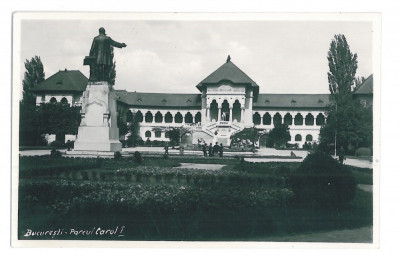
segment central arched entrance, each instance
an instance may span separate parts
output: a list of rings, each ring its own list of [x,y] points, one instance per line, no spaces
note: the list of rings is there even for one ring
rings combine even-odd
[[[230,113],[229,104],[227,100],[223,100],[225,101],[222,104],[221,112],[221,116],[219,120],[224,121],[229,121],[230,115]]]
[[[218,105],[216,101],[217,100],[213,100],[211,104],[210,105],[210,121],[218,121]]]
[[[237,100],[236,100],[233,105],[232,113],[232,117],[233,121],[237,122],[241,122],[241,105],[239,101]]]

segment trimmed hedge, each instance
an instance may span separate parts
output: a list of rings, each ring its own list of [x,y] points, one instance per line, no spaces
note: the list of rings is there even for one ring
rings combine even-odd
[[[372,156],[372,152],[370,148],[358,148],[355,153],[356,156],[359,157],[368,157]]]

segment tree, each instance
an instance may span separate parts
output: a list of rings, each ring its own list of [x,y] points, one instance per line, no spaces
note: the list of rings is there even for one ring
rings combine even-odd
[[[38,112],[39,114],[38,119],[40,123],[42,128],[41,132],[47,134],[56,134],[56,140],[63,141],[66,134],[76,135],[80,124],[81,118],[80,112],[81,108],[77,106],[73,106],[67,105],[60,103],[47,103],[41,104],[38,108]]]
[[[320,134],[320,147],[327,153],[334,143],[336,133],[337,149],[339,149],[343,146],[347,150],[353,152],[360,147],[371,147],[373,140],[373,127],[372,106],[365,108],[357,101],[353,100],[347,102],[347,104],[342,106],[336,110],[335,105],[331,106],[327,114],[328,115],[327,122],[321,127]]]
[[[36,102],[34,94],[29,91],[45,79],[45,75],[43,69],[43,65],[41,61],[40,57],[36,56],[29,60],[25,60],[25,66],[26,70],[24,74],[24,78],[22,82],[23,88],[23,98],[20,102],[20,118],[19,135],[20,145],[44,145],[46,142],[41,135],[43,131],[43,127],[38,118],[39,114],[35,102]]]
[[[268,133],[270,140],[272,140],[274,147],[281,147],[285,145],[286,145],[287,142],[290,141],[291,137],[290,135],[288,126],[284,124],[276,124],[272,130]]]
[[[130,146],[134,146],[138,144],[142,139],[140,136],[140,125],[137,115],[136,117],[136,113],[134,113],[132,119],[132,121],[128,123],[128,127],[127,125],[129,135],[128,138],[128,145]]]
[[[24,78],[22,83],[23,85],[23,100],[26,103],[35,105],[35,97],[33,93],[29,91],[34,88],[34,87],[45,79],[45,74],[43,69],[43,65],[40,58],[41,57],[35,56],[30,61],[28,60],[25,61],[25,66],[26,70],[24,74]]]
[[[232,145],[237,144],[240,142],[245,141],[252,145],[253,147],[256,141],[258,141],[260,132],[264,130],[263,129],[259,129],[255,127],[251,127],[253,128],[245,128],[242,130],[234,134],[230,137]]]
[[[328,74],[329,88],[331,94],[335,96],[335,99],[339,105],[344,101],[346,101],[351,92],[352,86],[354,84],[358,61],[357,60],[357,54],[353,54],[350,50],[349,46],[346,39],[344,35],[339,34],[334,36],[334,38],[331,43],[327,58],[329,63],[329,70]]]
[[[113,86],[115,85],[116,73],[116,62],[114,61],[112,66],[110,68],[110,74],[109,83]]]
[[[46,145],[46,141],[41,136],[43,133],[43,128],[41,127],[41,123],[39,119],[39,113],[36,106],[28,101],[21,100],[20,103],[20,113],[19,136],[19,146],[29,146]]]
[[[182,139],[186,134],[190,134],[191,133],[190,129],[183,126],[179,127],[175,127],[167,129],[169,133],[169,135],[170,141],[173,146],[176,146],[180,144]]]
[[[349,46],[344,35],[335,35],[331,43],[327,58],[329,63],[329,70],[328,74],[329,88],[331,94],[335,100],[335,103],[329,106],[327,113],[327,121],[321,129],[320,136],[320,149],[328,152],[333,144],[335,150],[343,146],[347,151],[352,147],[358,147],[372,144],[372,111],[362,107],[358,102],[353,99],[352,94],[355,87],[352,85],[362,82],[363,78],[357,79],[355,77],[357,66],[357,54],[353,54],[350,50]]]
[[[33,105],[21,100],[20,105],[20,145],[29,146],[45,145],[46,143],[42,134],[56,134],[56,139],[63,142],[66,134],[71,134],[76,135],[77,133],[81,118],[80,113],[80,107],[67,105],[60,103],[46,103],[39,106]]]

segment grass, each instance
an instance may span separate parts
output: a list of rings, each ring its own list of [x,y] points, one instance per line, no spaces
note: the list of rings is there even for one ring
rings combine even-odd
[[[91,170],[115,174],[116,170],[148,171],[155,177],[166,176],[159,180],[136,182],[111,179],[104,181],[84,181],[73,178],[57,178],[47,181],[46,178],[33,180],[20,179],[19,220],[19,236],[23,235],[27,228],[40,230],[45,229],[64,228],[87,229],[94,226],[111,227],[126,225],[126,233],[122,240],[251,240],[261,238],[337,229],[349,229],[370,226],[372,222],[372,194],[358,189],[355,197],[348,205],[338,208],[316,208],[304,205],[292,200],[290,188],[286,189],[284,183],[273,188],[262,180],[253,180],[249,178],[277,178],[287,176],[298,167],[300,163],[243,163],[234,158],[176,156],[165,159],[145,156],[141,164],[135,163],[133,159],[125,158],[121,160],[105,159],[94,163],[99,166],[85,171],[85,165],[70,165],[69,169],[80,169],[84,172]],[[182,162],[193,163],[226,164],[222,171],[195,171],[175,169]],[[20,156],[21,169],[32,167],[45,167],[58,161],[50,162],[48,158],[25,159]],[[351,168],[358,182],[364,184],[372,183],[372,169]],[[181,184],[167,175],[179,173],[184,177],[190,175],[193,182]],[[99,239],[91,237],[65,237],[56,239]],[[76,164],[79,160],[61,158],[58,162],[72,161]],[[268,195],[262,190],[279,192]],[[102,238],[115,240],[114,236]],[[166,183],[166,177],[172,182]],[[232,176],[228,174],[240,174]]]

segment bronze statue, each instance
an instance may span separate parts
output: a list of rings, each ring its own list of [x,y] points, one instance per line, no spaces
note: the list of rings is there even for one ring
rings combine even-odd
[[[89,80],[94,82],[99,81],[110,81],[110,72],[113,65],[113,47],[121,48],[126,47],[126,44],[117,42],[108,37],[105,32],[105,29],[101,27],[99,30],[99,35],[94,38],[92,44],[89,55],[85,57],[84,61],[84,65],[90,65],[90,75]]]

